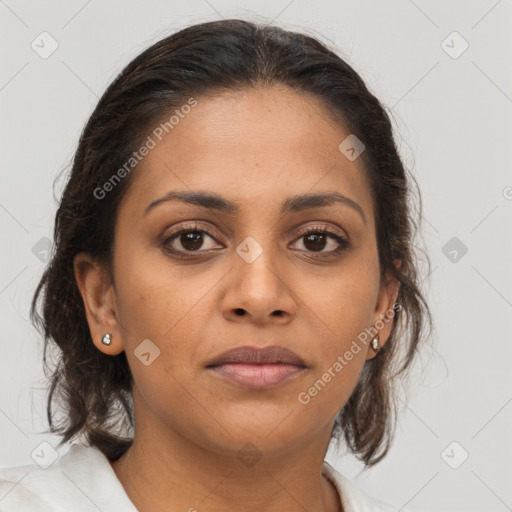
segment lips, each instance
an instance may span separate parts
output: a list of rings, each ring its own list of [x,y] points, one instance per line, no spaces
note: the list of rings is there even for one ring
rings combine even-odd
[[[230,350],[213,359],[206,367],[215,375],[232,383],[253,390],[262,390],[272,388],[292,379],[302,373],[306,368],[304,361],[295,353],[283,347],[273,346],[262,349],[250,347],[241,347]]]
[[[285,364],[298,366],[302,367],[306,366],[303,360],[295,353],[290,350],[283,347],[275,346],[268,347],[260,349],[247,346],[245,347],[239,347],[225,352],[211,361],[206,367],[211,367],[229,364],[242,363],[254,365],[275,364]]]

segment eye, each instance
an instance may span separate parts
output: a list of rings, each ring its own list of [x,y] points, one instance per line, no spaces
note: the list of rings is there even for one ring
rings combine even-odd
[[[302,245],[306,248],[300,250],[305,250],[309,252],[320,253],[335,254],[348,248],[350,244],[347,239],[336,232],[325,227],[310,227],[301,233],[298,240],[302,240]]]
[[[185,255],[188,253],[201,253],[216,249],[223,248],[216,240],[207,227],[196,223],[191,226],[184,227],[166,237],[162,244],[167,251],[177,255]],[[318,253],[324,255],[332,255],[347,249],[350,245],[347,239],[339,234],[339,233],[324,226],[318,227],[312,226],[301,232],[297,241],[302,241],[303,248],[299,248],[299,250],[312,253]]]
[[[173,233],[163,241],[163,246],[171,252],[175,253],[198,252],[206,251],[220,247],[211,234],[205,229],[198,224],[194,225],[189,227],[185,227]],[[211,241],[207,243],[209,239]]]

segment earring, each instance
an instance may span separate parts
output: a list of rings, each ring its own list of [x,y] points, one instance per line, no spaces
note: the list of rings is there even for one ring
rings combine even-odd
[[[102,343],[105,345],[110,345],[111,341],[111,335],[108,333],[107,333],[103,336],[102,341]]]
[[[372,349],[376,351],[377,353],[381,348],[379,341],[380,341],[379,334],[377,334],[372,340],[371,345]]]

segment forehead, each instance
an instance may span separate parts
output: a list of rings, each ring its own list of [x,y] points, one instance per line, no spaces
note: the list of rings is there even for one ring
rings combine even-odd
[[[257,197],[260,209],[264,203],[280,205],[283,198],[296,194],[312,192],[316,189],[336,191],[350,197],[363,206],[369,217],[372,213],[371,196],[362,158],[350,162],[338,147],[350,134],[321,101],[310,95],[302,94],[285,86],[269,86],[225,92],[215,95],[197,97],[195,107],[174,118],[175,123],[158,139],[150,129],[149,134],[156,144],[135,168],[132,185],[123,201],[142,214],[148,203],[171,190],[209,190],[230,198],[242,205],[254,206]]]

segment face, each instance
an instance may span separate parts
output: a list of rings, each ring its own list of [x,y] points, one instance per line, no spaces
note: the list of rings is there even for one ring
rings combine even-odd
[[[267,455],[293,449],[320,436],[328,440],[335,417],[353,391],[365,361],[376,353],[358,337],[391,309],[396,299],[396,285],[381,286],[372,200],[361,157],[351,162],[337,147],[351,133],[333,120],[321,102],[282,86],[197,98],[197,105],[145,157],[134,172],[132,184],[120,204],[115,229],[113,286],[107,285],[97,267],[84,270],[86,259],[76,261],[76,276],[84,298],[92,337],[99,350],[112,355],[125,351],[135,381],[134,394],[137,421],[181,436],[218,453],[234,452],[250,441]],[[274,346],[288,349],[302,360],[302,365],[281,364],[255,365],[231,364],[208,367],[222,353],[238,347],[264,348]],[[380,331],[381,346],[386,341],[392,324],[388,321]],[[99,342],[106,331],[112,333],[112,344],[107,347]]]

